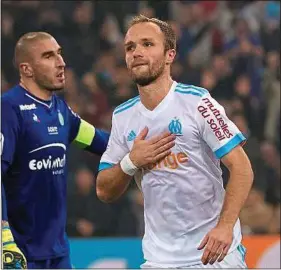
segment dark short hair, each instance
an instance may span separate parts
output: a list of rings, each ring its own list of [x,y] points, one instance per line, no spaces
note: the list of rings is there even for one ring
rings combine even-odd
[[[134,17],[133,18],[129,23],[128,28],[128,29],[134,25],[141,23],[151,22],[152,23],[156,24],[160,29],[164,35],[165,39],[165,41],[164,48],[165,46],[165,51],[172,49],[176,49],[176,36],[175,32],[170,24],[164,21],[160,20],[156,18],[149,18],[143,15],[139,15]]]

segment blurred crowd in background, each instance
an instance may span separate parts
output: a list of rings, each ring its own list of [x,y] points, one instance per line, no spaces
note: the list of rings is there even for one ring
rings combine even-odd
[[[45,31],[53,35],[63,48],[63,55],[67,65],[66,72],[66,88],[60,95],[64,97],[73,110],[84,119],[97,127],[110,131],[112,111],[117,105],[138,94],[136,87],[128,75],[124,58],[123,38],[128,22],[133,16],[140,14],[168,21],[172,24],[177,36],[177,57],[172,67],[172,76],[174,80],[206,88],[211,94],[225,109],[228,116],[238,127],[248,139],[244,148],[251,160],[255,176],[253,188],[241,213],[243,234],[257,234],[280,233],[280,1],[274,1],[49,1],[33,1],[2,1],[1,56],[1,92],[5,91],[18,82],[18,75],[13,65],[13,52],[16,41],[24,33],[34,31]],[[100,158],[73,147],[71,147],[69,158],[69,167],[68,219],[67,230],[70,236],[76,237],[109,236],[141,236],[143,232],[143,200],[142,195],[133,180],[128,192],[115,203],[105,204],[99,201],[95,192],[95,178]],[[228,175],[227,169],[222,166],[224,182],[227,183]]]

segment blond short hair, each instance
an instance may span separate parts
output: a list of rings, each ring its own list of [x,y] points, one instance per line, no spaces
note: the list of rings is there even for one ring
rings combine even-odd
[[[156,18],[149,18],[143,15],[139,15],[134,17],[133,18],[128,25],[128,29],[134,25],[141,23],[151,22],[152,23],[156,24],[160,29],[164,35],[165,41],[164,48],[165,46],[165,51],[172,49],[176,49],[176,36],[175,32],[170,24],[164,21],[160,20]]]

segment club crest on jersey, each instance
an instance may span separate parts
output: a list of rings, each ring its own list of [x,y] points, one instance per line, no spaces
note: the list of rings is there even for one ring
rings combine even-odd
[[[36,114],[33,113],[33,120],[36,122],[40,123],[40,121]]]
[[[183,135],[182,132],[182,125],[179,119],[175,117],[170,123],[168,127],[170,132],[178,136],[182,136]]]
[[[58,111],[58,118],[61,125],[62,127],[64,124],[64,118],[60,111]]]

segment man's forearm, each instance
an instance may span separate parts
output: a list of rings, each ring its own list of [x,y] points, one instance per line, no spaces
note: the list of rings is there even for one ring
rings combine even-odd
[[[244,169],[239,168],[235,169],[236,168],[230,169],[230,178],[226,188],[226,192],[223,205],[220,216],[218,224],[225,226],[234,227],[235,224],[239,216],[241,210],[247,198],[253,182],[253,174],[250,166],[248,167],[244,167]]]
[[[102,155],[105,151],[108,143],[109,137],[109,133],[105,131],[96,128],[87,122],[82,119],[81,120],[81,121],[78,133],[73,142],[73,143],[79,147],[88,151],[95,154]]]
[[[1,225],[2,223],[2,228],[5,227],[9,227],[7,211],[7,208],[6,195],[3,183],[1,183],[1,194],[2,210],[2,218]],[[4,162],[1,162],[2,167],[4,164],[4,168],[1,169],[5,172],[6,172],[7,167]]]
[[[99,199],[105,202],[111,202],[119,198],[126,190],[127,189],[132,178],[132,176],[125,174],[122,170],[119,163],[113,167],[108,169],[103,170],[98,173],[96,187],[97,195]]]
[[[99,129],[95,129],[95,134],[93,139],[90,145],[85,148],[85,150],[89,151],[89,152],[101,155],[105,152],[108,143],[109,137],[109,133],[105,131]]]
[[[1,186],[1,193],[2,211],[2,226],[4,226],[8,225],[8,219],[7,207],[6,194],[4,186],[2,181]],[[1,161],[1,176],[3,177],[4,173],[5,174],[8,169],[8,164],[5,162]],[[7,223],[7,224],[3,224],[3,222]]]
[[[6,226],[10,226],[9,225],[8,221],[4,220],[3,219],[1,223],[2,227]]]

